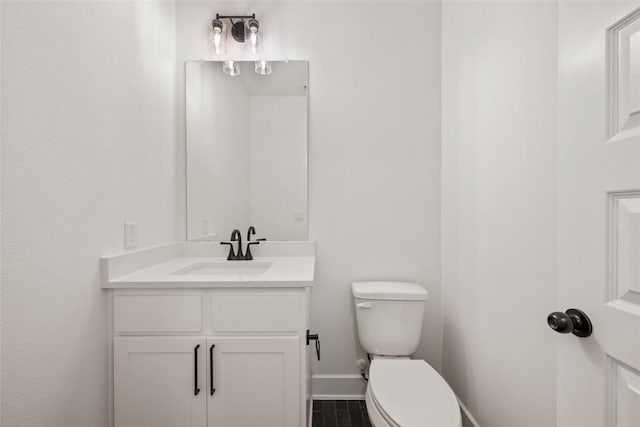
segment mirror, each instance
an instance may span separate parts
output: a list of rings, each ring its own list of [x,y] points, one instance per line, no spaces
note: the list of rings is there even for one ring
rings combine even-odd
[[[236,77],[223,73],[223,61],[189,61],[185,63],[186,103],[187,240],[229,240],[231,231],[236,228],[241,231],[244,239],[248,225],[256,226],[256,237],[264,237],[270,240],[307,240],[307,61],[271,61],[272,73],[268,75],[256,74],[254,62],[237,62],[241,72]]]

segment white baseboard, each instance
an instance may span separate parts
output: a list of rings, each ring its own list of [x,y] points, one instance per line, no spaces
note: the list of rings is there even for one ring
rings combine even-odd
[[[312,376],[312,400],[364,400],[367,382],[361,376],[356,374],[336,375],[331,375],[317,374]],[[463,402],[456,396],[462,412],[463,422],[463,426],[481,427]]]
[[[321,394],[319,395],[314,395],[312,396],[314,400],[365,400],[365,395],[337,395]]]
[[[317,374],[312,376],[312,397],[316,400],[360,400],[364,399],[366,387],[366,382],[361,376],[356,374],[336,375],[329,375]]]

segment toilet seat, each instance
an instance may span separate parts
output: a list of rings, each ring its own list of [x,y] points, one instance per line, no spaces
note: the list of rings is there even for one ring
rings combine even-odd
[[[398,360],[376,359],[371,364],[367,394],[367,407],[374,427],[459,427],[461,423],[460,409],[455,395],[443,378],[432,367],[422,360]]]

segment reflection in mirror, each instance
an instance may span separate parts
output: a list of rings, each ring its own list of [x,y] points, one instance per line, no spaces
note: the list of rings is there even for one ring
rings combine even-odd
[[[187,240],[228,240],[233,229],[241,229],[244,238],[248,225],[254,225],[257,231],[256,237],[264,237],[270,240],[307,240],[307,61],[271,61],[272,72],[268,75],[256,74],[254,62],[238,62],[240,73],[237,77],[225,74],[221,62],[190,61],[186,63],[186,142],[187,174]]]

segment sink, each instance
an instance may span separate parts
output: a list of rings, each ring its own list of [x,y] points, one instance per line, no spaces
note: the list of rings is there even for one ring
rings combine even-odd
[[[271,267],[272,263],[268,262],[238,261],[223,261],[219,262],[206,262],[194,263],[171,274],[180,275],[222,275],[226,276],[245,275],[255,275],[264,273]]]

